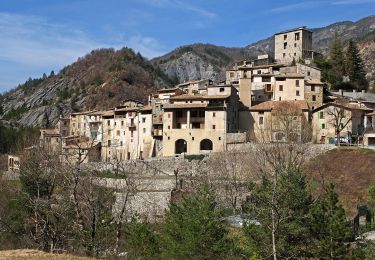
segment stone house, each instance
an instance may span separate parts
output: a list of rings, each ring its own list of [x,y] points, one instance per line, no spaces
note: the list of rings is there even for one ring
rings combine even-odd
[[[238,98],[237,91],[232,85],[219,85],[217,86],[209,86],[206,94],[186,94],[175,96],[170,98],[170,102],[164,106],[163,121],[163,156],[172,156],[180,154],[197,154],[213,152],[224,151],[226,142],[226,134],[232,132],[236,132],[238,128]]]
[[[304,27],[297,28],[281,32],[275,34],[275,60],[286,65],[303,60],[313,60],[315,52],[313,52],[312,47],[312,32]]]
[[[352,137],[358,138],[363,134],[364,126],[365,114],[372,111],[372,110],[358,103],[348,102],[340,102],[339,101],[325,104],[317,108],[312,111],[312,118],[313,140],[314,143],[335,143],[336,136],[336,129],[339,128],[343,130],[340,133],[340,137],[346,138],[348,142],[352,142]]]
[[[309,108],[307,102],[303,100],[299,100],[293,101],[290,100],[286,101],[267,101],[254,106],[249,109],[248,128],[250,139],[261,142],[278,142],[301,141],[307,142],[311,140],[311,135],[309,131]]]

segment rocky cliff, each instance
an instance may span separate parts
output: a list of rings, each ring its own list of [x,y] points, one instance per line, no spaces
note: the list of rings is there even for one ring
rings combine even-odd
[[[1,98],[1,108],[0,119],[26,126],[41,126],[46,127],[54,124],[60,116],[65,116],[74,111],[89,109],[105,109],[121,103],[124,99],[131,98],[141,100],[145,100],[150,93],[160,86],[172,86],[171,81],[166,75],[139,54],[135,54],[132,50],[125,48],[118,51],[111,49],[95,50],[71,65],[64,68],[59,74],[39,79],[29,80],[24,84],[5,94]]]
[[[116,51],[112,49],[106,49],[96,50],[63,69],[60,73],[39,79],[31,80],[0,97],[0,119],[16,124],[42,126],[49,126],[56,122],[60,115],[66,116],[72,111],[88,109],[104,109],[112,107],[127,98],[145,100],[149,93],[160,87],[167,87],[181,82],[203,78],[210,78],[217,82],[224,80],[224,72],[236,61],[247,58],[252,58],[260,54],[266,53],[273,54],[274,45],[273,36],[242,48],[230,48],[208,44],[196,44],[180,47],[165,55],[149,61],[127,48]],[[333,24],[326,27],[313,29],[313,42],[314,48],[324,54],[328,53],[329,47],[335,33],[344,41],[354,38],[358,43],[368,76],[373,79],[375,75],[375,66],[373,61],[375,57],[375,16],[370,16],[355,22],[348,21]]]

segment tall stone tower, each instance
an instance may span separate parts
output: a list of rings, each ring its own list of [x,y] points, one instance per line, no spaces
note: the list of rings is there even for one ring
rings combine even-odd
[[[307,30],[305,26],[281,32],[275,34],[275,60],[281,63],[290,64],[294,61],[298,62],[298,61],[311,59],[313,58],[312,43],[312,31]]]

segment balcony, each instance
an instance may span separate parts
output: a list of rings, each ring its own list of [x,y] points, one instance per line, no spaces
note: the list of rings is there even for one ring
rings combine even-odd
[[[154,129],[153,132],[153,136],[162,136],[163,132],[163,130],[161,129]]]
[[[128,128],[136,128],[136,124],[133,122],[127,122],[126,125]]]

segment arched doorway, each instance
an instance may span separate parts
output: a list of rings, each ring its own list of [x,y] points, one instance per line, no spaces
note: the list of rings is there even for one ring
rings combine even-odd
[[[187,142],[183,139],[178,139],[175,143],[175,154],[177,154],[186,153],[187,151]]]
[[[213,144],[211,140],[207,139],[203,139],[200,143],[200,150],[203,151],[212,151],[213,149]]]

